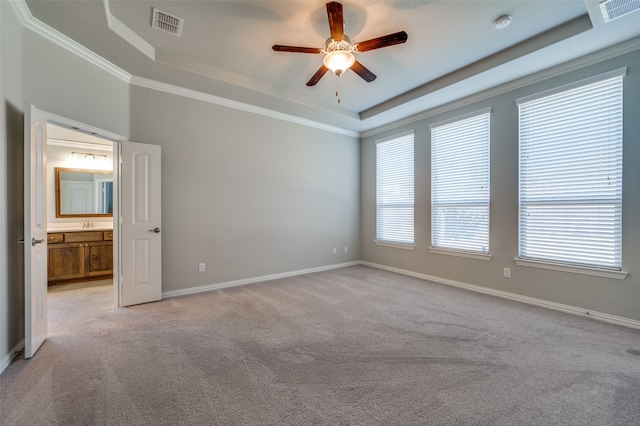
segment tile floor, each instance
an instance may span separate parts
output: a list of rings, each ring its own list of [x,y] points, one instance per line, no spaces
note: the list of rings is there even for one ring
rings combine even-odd
[[[59,332],[82,325],[104,312],[111,310],[114,306],[113,286],[112,279],[77,283],[52,285],[48,289],[48,319],[49,335],[54,335]]]

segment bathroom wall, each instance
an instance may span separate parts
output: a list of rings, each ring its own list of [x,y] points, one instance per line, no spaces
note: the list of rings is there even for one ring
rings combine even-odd
[[[85,145],[77,145],[73,147],[56,145],[59,141],[50,139],[47,146],[47,220],[49,224],[53,224],[68,223],[69,224],[82,222],[87,219],[101,227],[112,225],[113,221],[113,217],[90,217],[56,218],[55,168],[59,167],[83,169],[106,170],[113,170],[113,148],[109,147],[89,144]],[[96,154],[96,158],[105,158],[98,156],[106,155],[107,157],[103,160],[88,162],[83,159],[77,160],[70,159],[71,152],[79,152]]]

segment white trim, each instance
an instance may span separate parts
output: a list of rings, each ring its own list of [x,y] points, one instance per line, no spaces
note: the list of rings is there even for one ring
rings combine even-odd
[[[375,244],[380,246],[384,246],[402,249],[409,250],[415,250],[415,244],[406,243],[392,242],[380,240],[375,240]]]
[[[162,293],[162,299],[163,299],[204,292],[228,288],[250,284],[268,281],[285,278],[301,275],[319,272],[357,265],[361,263],[360,261],[352,261],[354,262],[349,262],[301,270],[292,271],[283,273],[273,274],[250,278],[243,279],[188,288],[184,289],[167,291]]]
[[[431,124],[429,125],[429,129],[431,130],[436,127],[438,127],[460,121],[475,117],[482,115],[491,113],[491,107],[486,107],[476,111],[465,114]]]
[[[487,100],[499,95],[506,93],[574,71],[635,51],[640,49],[640,37],[633,39],[565,63],[535,73],[463,98],[448,103],[382,126],[361,132],[360,137],[364,138],[372,136],[423,120],[456,109],[478,102]]]
[[[623,67],[618,69],[603,73],[573,82],[540,92],[519,98],[515,101],[517,105],[560,93],[569,90],[594,83],[606,80],[612,78],[625,76],[627,73],[627,67]]]
[[[358,137],[359,133],[319,122],[291,115],[233,100],[224,98],[218,96],[197,91],[174,85],[153,80],[137,76],[132,76],[130,84],[136,86],[150,89],[192,99],[226,107],[256,114],[305,126],[335,133],[353,137]]]
[[[58,146],[72,148],[87,148],[88,145],[90,145],[92,150],[111,152],[113,151],[113,141],[109,141],[104,143],[90,142],[86,142],[65,140],[52,138],[47,138],[47,144],[53,146]]]
[[[415,138],[415,129],[412,129],[407,131],[398,133],[391,136],[385,137],[381,139],[375,141],[376,146],[378,144],[387,142],[391,140],[405,137],[411,135]]]
[[[492,255],[489,253],[479,253],[467,251],[456,250],[450,249],[446,249],[434,247],[429,247],[429,251],[434,254],[447,255],[467,258],[488,261],[492,260]]]
[[[63,34],[35,18],[26,4],[25,0],[10,0],[9,3],[21,24],[39,35],[89,62],[125,82],[130,83],[131,74],[110,62]]]
[[[19,354],[19,352],[23,350],[24,346],[24,339],[21,339],[9,352],[0,362],[0,374],[2,374],[11,363],[15,357]]]
[[[594,319],[604,322],[627,327],[640,330],[640,321],[628,318],[612,315],[574,306],[553,302],[489,288],[419,273],[369,262],[362,261],[361,264],[379,269],[397,273],[460,288],[532,305]]]
[[[30,29],[48,40],[86,60],[116,77],[132,85],[143,87],[223,106],[258,114],[273,118],[352,137],[360,137],[360,132],[353,131],[311,120],[224,98],[133,75],[115,65],[61,33],[35,18],[26,4],[25,0],[9,0],[9,3],[23,26]],[[139,42],[133,42],[129,33],[126,37],[118,31],[117,19],[107,13],[108,5],[106,0],[104,0],[109,28],[122,37],[147,56],[155,60],[155,51],[151,53],[152,46],[138,46]],[[139,36],[131,31],[134,36]]]
[[[110,9],[109,0],[103,0],[107,24],[108,28],[150,59],[155,61],[155,48],[140,36],[128,27],[121,21],[111,14]]]
[[[629,272],[605,269],[600,269],[593,267],[563,264],[546,261],[520,258],[515,258],[516,265],[551,270],[586,275],[623,280],[627,277],[628,273]]]

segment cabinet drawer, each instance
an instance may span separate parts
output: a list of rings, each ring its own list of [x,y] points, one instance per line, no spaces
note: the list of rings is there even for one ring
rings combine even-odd
[[[113,231],[104,231],[103,234],[103,240],[108,241],[112,241],[113,239]]]
[[[102,241],[103,237],[103,233],[99,231],[91,231],[87,232],[78,232],[64,233],[64,239],[66,243],[75,242]]]
[[[64,234],[62,233],[49,233],[47,238],[47,242],[50,244],[51,243],[63,243],[64,241]]]

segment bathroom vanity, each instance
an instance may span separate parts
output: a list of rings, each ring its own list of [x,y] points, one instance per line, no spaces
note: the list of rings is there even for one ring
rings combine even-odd
[[[49,232],[47,236],[48,242],[48,280],[50,284],[73,280],[77,281],[111,277],[113,272],[113,230],[100,230],[86,229],[88,230],[65,232]]]

